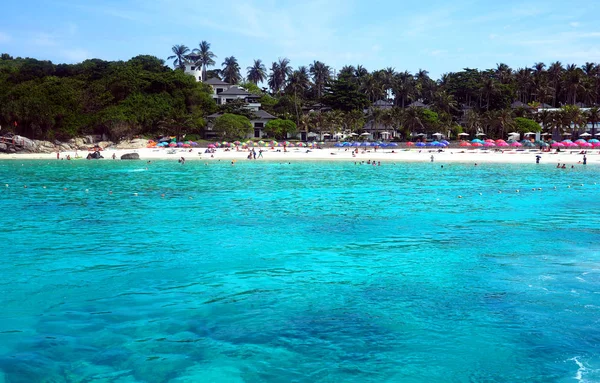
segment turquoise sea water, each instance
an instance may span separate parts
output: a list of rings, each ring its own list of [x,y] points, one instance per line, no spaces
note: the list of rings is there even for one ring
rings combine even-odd
[[[343,163],[211,162],[153,162],[104,161],[0,161],[2,220],[0,226],[0,381],[13,382],[600,382],[600,190],[599,168],[589,166],[563,170],[544,165],[481,165],[428,163],[365,165]]]

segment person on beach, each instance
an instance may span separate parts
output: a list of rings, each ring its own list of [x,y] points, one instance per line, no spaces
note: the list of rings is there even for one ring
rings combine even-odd
[[[185,162],[185,158],[183,157],[181,157],[178,162],[183,165]]]
[[[58,160],[60,159],[60,151],[57,151],[56,154],[57,161]]]
[[[586,165],[587,163],[587,158],[585,154],[583,156],[583,165]]]
[[[434,162],[434,157],[432,154],[430,158],[431,162]]]
[[[259,153],[258,158],[264,158],[263,155],[263,150],[261,149],[259,149]]]
[[[556,168],[560,168],[560,163],[558,163]]]
[[[566,164],[562,164],[561,169],[566,169]]]
[[[112,159],[115,160],[116,159],[116,155],[114,152],[112,155]]]

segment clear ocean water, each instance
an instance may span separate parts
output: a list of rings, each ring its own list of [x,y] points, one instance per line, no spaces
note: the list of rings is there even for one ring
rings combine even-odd
[[[0,247],[0,382],[569,382],[600,382],[600,184],[600,168],[591,166],[560,170],[551,165],[486,165],[429,163],[356,165],[352,162],[279,163],[275,162],[191,162],[95,161],[0,161]]]

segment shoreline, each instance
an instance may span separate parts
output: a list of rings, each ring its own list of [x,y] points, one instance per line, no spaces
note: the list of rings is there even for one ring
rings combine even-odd
[[[393,149],[360,151],[354,158],[351,151],[344,148],[309,149],[292,149],[285,152],[281,149],[255,148],[257,155],[257,160],[270,161],[361,161],[404,162],[431,162],[431,156],[435,157],[433,162],[484,163],[536,163],[536,156],[541,156],[540,163],[544,164],[555,163],[564,163],[568,165],[582,164],[583,159],[582,150],[571,150],[558,152],[542,152],[537,149],[493,151],[486,151],[479,149],[444,149],[440,152],[434,149]],[[113,153],[118,161],[123,154],[130,153],[138,153],[141,161],[158,160],[169,160],[176,161],[183,157],[188,161],[216,161],[221,160],[236,161],[248,161],[248,150],[234,150],[216,149],[214,153],[205,153],[206,148],[180,149],[174,150],[150,148],[140,148],[136,149],[108,149],[101,151],[105,161],[112,161]],[[56,153],[26,153],[0,154],[0,160],[57,160]],[[600,165],[600,150],[585,150],[588,165]],[[75,151],[60,151],[61,160],[66,160],[67,154],[74,160],[86,160],[87,152],[78,151],[80,158],[75,157]],[[263,158],[259,157],[258,149],[263,149]]]

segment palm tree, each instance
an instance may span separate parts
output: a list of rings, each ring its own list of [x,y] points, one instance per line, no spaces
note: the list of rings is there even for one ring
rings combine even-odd
[[[296,115],[297,120],[300,120],[298,108],[298,93],[303,95],[310,86],[310,82],[308,73],[308,69],[304,66],[300,66],[297,70],[293,72],[289,78],[288,84],[286,88],[286,93],[294,93],[294,100]]]
[[[421,121],[420,109],[411,107],[404,110],[403,117],[403,126],[409,131],[411,136],[414,136],[414,132],[418,130],[425,129],[422,120]]]
[[[236,84],[241,81],[240,67],[237,60],[234,56],[230,56],[225,58],[222,64],[223,68],[222,72],[225,82],[232,84]]]
[[[582,77],[583,71],[574,64],[568,64],[565,70],[564,77],[564,85],[566,89],[567,93],[567,102],[573,104],[573,105],[577,103],[577,97],[578,91],[582,89]]]
[[[331,71],[330,67],[319,61],[314,61],[310,66],[309,70],[313,78],[313,79],[317,93],[317,97],[320,99],[323,93],[323,89],[326,84],[331,78]]]
[[[490,102],[490,98],[492,95],[496,90],[496,85],[494,79],[490,77],[484,77],[481,85],[481,89],[482,95],[485,95],[486,101],[486,110],[489,110]]]
[[[466,126],[469,132],[472,136],[476,135],[481,127],[482,123],[482,117],[478,112],[473,109],[469,109],[466,114]]]
[[[202,67],[202,80],[205,81],[207,80],[206,75],[206,71],[208,66],[213,66],[217,63],[213,59],[217,57],[213,52],[210,51],[210,43],[205,41],[201,41],[198,48],[194,49],[192,54],[190,55],[190,59],[193,59],[197,65]]]
[[[516,75],[517,90],[519,97],[519,101],[525,103],[529,103],[529,95],[531,83],[531,69],[527,68],[521,68],[517,70]]]
[[[553,88],[552,106],[557,107],[557,101],[560,83],[561,75],[562,77],[563,68],[561,62],[557,61],[552,63],[548,69],[547,73],[548,73],[549,80]]]
[[[267,77],[266,70],[265,66],[260,59],[254,60],[254,62],[252,66],[247,67],[247,80],[256,84],[259,82],[263,82]]]
[[[397,106],[400,100],[400,106],[404,108],[407,100],[411,99],[415,93],[415,82],[413,76],[407,71],[402,72],[395,75],[392,91],[395,97],[395,103]]]
[[[186,56],[190,51],[188,47],[184,45],[174,45],[172,48],[173,55],[168,57],[167,60],[175,59],[173,63],[173,67],[181,69],[185,69],[185,64],[187,61]]]
[[[595,127],[596,125],[600,120],[600,108],[598,107],[593,107],[588,110],[586,114],[587,122],[592,124],[592,131],[591,135],[595,137],[596,131]]]
[[[497,67],[495,71],[495,75],[499,82],[503,84],[507,84],[511,82],[512,78],[512,70],[507,64],[501,63],[496,65],[498,66]]]

